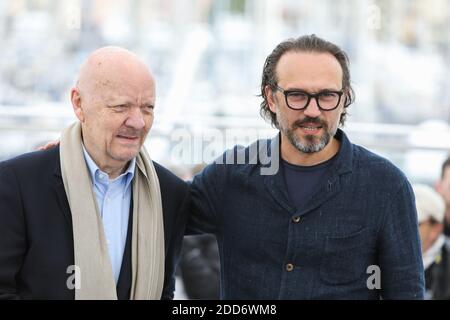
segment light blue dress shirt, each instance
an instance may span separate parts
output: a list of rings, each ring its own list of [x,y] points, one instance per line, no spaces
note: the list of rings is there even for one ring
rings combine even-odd
[[[135,158],[131,161],[127,170],[114,180],[110,180],[108,174],[100,170],[83,145],[84,156],[91,176],[93,186],[93,190],[96,196],[99,211],[102,219],[112,267],[116,283],[117,283],[119,278],[126,241],[130,211],[132,184],[136,163]]]

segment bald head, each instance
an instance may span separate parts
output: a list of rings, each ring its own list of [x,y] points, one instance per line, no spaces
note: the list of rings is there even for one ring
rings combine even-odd
[[[93,52],[82,66],[77,84],[71,91],[71,100],[76,115],[81,123],[84,144],[89,154],[101,169],[113,177],[120,173],[126,164],[137,155],[153,123],[153,110],[155,103],[155,85],[153,77],[145,63],[133,53],[125,49],[117,47],[104,47]]]
[[[98,49],[89,55],[87,59],[81,67],[77,84],[79,90],[87,95],[103,93],[102,89],[107,87],[114,89],[123,85],[123,83],[130,80],[130,76],[136,76],[144,80],[148,80],[154,84],[154,80],[152,75],[145,63],[135,54],[121,47],[108,46]]]

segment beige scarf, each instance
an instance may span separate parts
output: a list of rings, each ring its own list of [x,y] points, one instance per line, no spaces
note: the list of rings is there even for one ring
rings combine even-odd
[[[75,300],[98,299],[112,300],[117,299],[116,284],[114,278],[102,222],[82,149],[81,124],[77,122],[64,130],[61,140],[60,147],[61,169],[64,185],[72,216],[75,264],[75,268],[79,273],[75,272]],[[131,299],[161,299],[164,277],[164,234],[161,195],[159,181],[152,161],[143,146],[136,159],[136,169],[133,181],[133,210],[132,247],[132,278]]]

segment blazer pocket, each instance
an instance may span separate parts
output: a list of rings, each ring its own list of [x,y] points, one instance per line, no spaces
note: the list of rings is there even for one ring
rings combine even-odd
[[[346,236],[338,237],[327,237],[323,256],[320,268],[320,278],[326,283],[334,285],[343,284],[348,284],[359,280],[366,273],[367,251],[368,251],[367,242],[368,237],[367,232],[367,228],[363,228]]]

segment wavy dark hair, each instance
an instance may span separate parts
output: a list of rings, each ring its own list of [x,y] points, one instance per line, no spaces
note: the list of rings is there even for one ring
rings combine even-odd
[[[260,105],[260,113],[263,118],[271,122],[272,126],[279,128],[275,113],[270,110],[265,91],[265,87],[269,86],[273,92],[277,90],[276,86],[278,82],[276,71],[277,64],[281,57],[286,53],[291,51],[304,52],[329,53],[335,57],[339,63],[343,71],[342,88],[345,92],[345,97],[344,112],[342,112],[340,119],[340,125],[343,126],[345,122],[347,114],[346,108],[354,102],[355,96],[351,83],[349,68],[349,60],[347,54],[340,48],[336,45],[330,42],[320,38],[313,34],[302,36],[298,38],[292,38],[282,42],[276,47],[266,59],[263,70],[260,95],[263,99]]]

